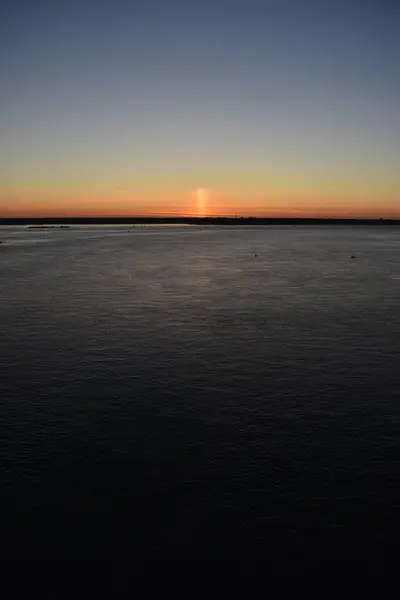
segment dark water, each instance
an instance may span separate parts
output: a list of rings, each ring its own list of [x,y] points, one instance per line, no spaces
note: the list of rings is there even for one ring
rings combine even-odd
[[[0,316],[1,350],[0,379],[2,555],[8,557],[124,558],[137,551],[144,558],[255,559],[310,564],[323,560],[374,560],[392,554],[400,531],[399,505],[400,319],[400,228],[303,227],[241,228],[152,227],[129,229],[125,227],[76,227],[71,230],[0,229]]]

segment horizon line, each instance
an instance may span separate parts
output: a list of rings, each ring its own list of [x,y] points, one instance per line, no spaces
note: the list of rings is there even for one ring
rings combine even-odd
[[[188,220],[192,222],[213,221],[238,221],[299,222],[312,221],[325,222],[389,222],[400,223],[400,218],[379,216],[375,217],[367,216],[363,217],[347,216],[260,216],[249,215],[247,216],[239,215],[205,215],[189,214],[185,215],[169,213],[170,214],[159,214],[149,213],[145,215],[76,215],[62,216],[58,215],[28,216],[0,216],[0,225],[15,223],[27,224],[31,223],[60,223],[67,222],[84,223],[89,221],[106,223],[108,220],[116,222],[126,223],[136,221],[142,222],[147,221],[184,222]]]

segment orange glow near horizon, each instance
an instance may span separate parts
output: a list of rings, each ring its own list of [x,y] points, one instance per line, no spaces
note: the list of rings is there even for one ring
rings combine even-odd
[[[197,201],[197,216],[202,217],[204,217],[207,213],[208,206],[209,204],[208,199],[209,201],[209,192],[206,188],[202,187],[198,187],[196,191]]]
[[[273,193],[269,194],[253,190],[246,193],[242,190],[235,193],[222,189],[201,187],[188,191],[183,189],[166,192],[132,193],[129,189],[113,190],[96,189],[89,193],[80,193],[73,191],[46,190],[40,193],[31,189],[20,189],[11,194],[0,193],[0,218],[59,217],[87,217],[186,216],[267,217],[309,217],[400,218],[400,205],[399,198],[389,194],[379,197],[376,192],[366,197],[354,194],[344,195],[330,194],[318,196],[314,194],[285,194]]]
[[[33,206],[20,206],[0,211],[0,218],[44,218],[55,217],[59,218],[80,217],[150,217],[154,216],[167,217],[193,216],[198,217],[214,216],[229,217],[282,217],[295,218],[299,217],[334,218],[387,218],[400,219],[400,209],[394,206],[392,202],[383,202],[378,206],[371,205],[359,206],[337,206],[333,205],[301,207],[297,206],[280,206],[272,201],[269,206],[261,207],[254,206],[246,208],[231,205],[207,206],[207,210],[202,202],[198,203],[195,211],[191,205],[175,205],[155,204],[150,207],[134,206],[129,211],[126,206],[111,202],[106,206],[95,207],[91,204],[79,203],[71,203],[69,207],[44,203]]]

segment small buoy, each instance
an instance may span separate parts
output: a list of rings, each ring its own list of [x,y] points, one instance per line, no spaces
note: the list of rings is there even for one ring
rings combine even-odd
[[[259,255],[256,254],[253,256],[257,257]]]

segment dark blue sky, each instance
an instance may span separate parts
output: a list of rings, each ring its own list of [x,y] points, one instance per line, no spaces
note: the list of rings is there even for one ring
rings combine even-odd
[[[297,196],[306,204],[336,202],[337,210],[384,202],[394,210],[400,194],[399,171],[400,141],[400,3],[395,1],[341,0],[281,0],[147,1],[1,0],[0,83],[2,89],[0,166],[1,200],[10,209],[10,197],[21,203],[36,203],[44,194],[49,202],[63,202],[64,192],[72,190],[82,198],[96,190],[111,194],[124,190],[125,195],[146,198],[150,204],[157,195],[169,199],[201,185],[220,192],[228,204],[268,209],[272,204],[285,207]]]

